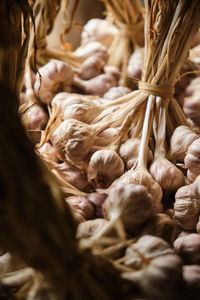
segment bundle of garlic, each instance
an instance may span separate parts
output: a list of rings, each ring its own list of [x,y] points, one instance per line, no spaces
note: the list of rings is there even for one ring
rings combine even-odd
[[[125,0],[122,2],[118,0],[103,0],[104,3],[108,12],[108,20],[110,19],[118,29],[118,32],[115,36],[112,43],[109,48],[109,59],[108,63],[115,66],[122,68],[122,74],[121,83],[124,85],[126,82],[127,69],[129,58],[134,48],[141,47],[144,45],[144,24],[142,8],[141,4],[139,0]]]

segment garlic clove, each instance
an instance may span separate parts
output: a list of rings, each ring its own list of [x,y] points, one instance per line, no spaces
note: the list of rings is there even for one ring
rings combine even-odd
[[[131,184],[127,184],[126,186],[122,185],[118,185],[110,190],[108,196],[103,204],[103,213],[105,218],[111,220],[119,219],[120,218],[126,230],[132,233],[138,230],[139,226],[140,226],[148,219],[155,214],[154,205],[153,200],[150,194],[144,186]]]
[[[160,158],[155,159],[151,165],[150,168],[150,173],[153,177],[159,184],[163,190],[168,191],[175,191],[180,187],[183,185],[184,180],[184,176],[183,174],[176,166],[166,159],[162,157],[158,157]]]
[[[199,135],[195,133],[192,129],[186,126],[179,126],[175,129],[170,141],[170,150],[168,156],[169,159],[172,160],[182,161],[183,162],[188,148],[192,143],[194,140],[199,138]]]
[[[117,153],[113,150],[99,150],[94,153],[90,159],[87,172],[88,181],[94,184],[95,187],[102,188],[106,188],[117,178],[123,174],[124,170],[124,165],[122,160]]]
[[[194,174],[199,175],[200,173],[200,138],[197,139],[196,138],[188,148],[187,153],[184,160],[185,166]]]

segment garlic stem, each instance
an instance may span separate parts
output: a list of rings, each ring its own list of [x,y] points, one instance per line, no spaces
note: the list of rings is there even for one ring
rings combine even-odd
[[[141,168],[147,169],[147,153],[149,138],[152,130],[152,126],[154,114],[153,109],[154,109],[155,97],[156,96],[150,95],[148,98],[145,114],[144,122],[142,130],[142,135],[139,150],[138,160],[138,164],[136,169]]]

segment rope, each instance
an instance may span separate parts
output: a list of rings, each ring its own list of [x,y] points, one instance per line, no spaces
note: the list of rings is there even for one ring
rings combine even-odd
[[[145,92],[143,93],[151,94],[155,96],[159,96],[163,97],[170,98],[174,95],[174,91],[175,91],[174,87],[165,85],[156,84],[148,83],[140,81],[138,86],[140,91]]]

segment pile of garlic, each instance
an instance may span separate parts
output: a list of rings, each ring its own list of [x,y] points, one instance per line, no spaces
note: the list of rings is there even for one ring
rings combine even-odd
[[[148,142],[146,154],[148,172],[143,172],[143,181],[149,184],[143,185],[137,181],[139,172],[138,159],[142,135],[141,130],[145,112],[139,112],[131,100],[138,92],[119,84],[121,70],[115,66],[108,65],[109,57],[109,47],[118,29],[106,20],[93,19],[83,29],[81,46],[73,52],[74,60],[77,64],[58,59],[52,59],[38,70],[37,74],[32,75],[31,87],[34,92],[31,96],[25,82],[20,99],[20,116],[28,134],[35,145],[35,151],[46,163],[51,171],[55,174],[66,197],[66,202],[71,208],[78,225],[77,238],[82,249],[90,248],[95,253],[108,256],[119,269],[123,271],[123,277],[137,283],[143,291],[145,299],[177,299],[182,296],[183,289],[189,298],[191,292],[200,296],[200,287],[198,283],[200,276],[200,261],[198,255],[200,247],[200,191],[199,187],[200,175],[200,138],[198,113],[199,79],[198,75],[189,85],[184,87],[186,94],[183,110],[188,118],[188,125],[177,126],[170,139],[170,147],[166,158],[159,159],[154,156],[155,145],[153,139]],[[130,58],[127,72],[132,76],[141,76],[141,69],[143,48],[137,48]],[[170,177],[163,176],[167,167]],[[133,126],[129,126],[133,117],[136,121]],[[184,285],[182,292],[179,288]]]

